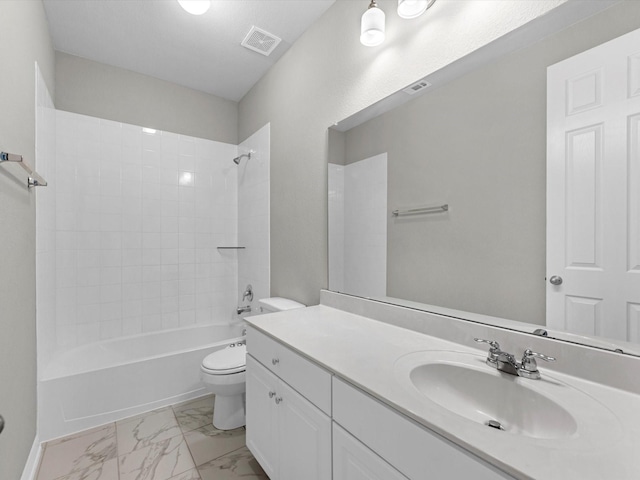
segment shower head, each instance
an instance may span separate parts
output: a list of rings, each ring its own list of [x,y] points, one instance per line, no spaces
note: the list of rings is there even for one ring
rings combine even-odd
[[[243,157],[247,157],[247,159],[250,159],[251,157],[251,153],[246,153],[248,154],[243,154],[233,159],[233,162],[237,165],[239,165],[240,162]]]

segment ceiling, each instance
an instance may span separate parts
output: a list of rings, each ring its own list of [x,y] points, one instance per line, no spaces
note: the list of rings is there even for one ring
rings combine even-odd
[[[213,0],[209,11],[198,17],[184,11],[176,0],[43,0],[54,45],[56,50],[151,76],[238,102],[310,25],[315,22],[336,0]],[[268,57],[242,47],[240,43],[253,25],[281,38],[282,41]]]

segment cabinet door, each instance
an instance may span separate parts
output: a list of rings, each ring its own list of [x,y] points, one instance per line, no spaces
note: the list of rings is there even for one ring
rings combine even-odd
[[[277,397],[277,406],[279,423],[280,457],[280,474],[278,478],[282,480],[331,480],[331,419],[320,410],[286,384],[281,380]]]
[[[246,385],[246,440],[247,446],[269,477],[273,479],[278,478],[276,474],[278,466],[278,436],[277,411],[275,401],[277,387],[279,380],[251,356],[247,354]]]
[[[333,420],[408,478],[414,480],[435,479],[514,480],[511,476],[450,441],[418,424],[353,386],[334,377],[333,386]]]
[[[407,480],[407,478],[395,469],[380,457],[335,423],[333,423],[333,480]]]

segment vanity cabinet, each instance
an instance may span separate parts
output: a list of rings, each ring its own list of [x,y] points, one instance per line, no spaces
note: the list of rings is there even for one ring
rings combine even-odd
[[[314,363],[308,360],[266,335],[250,327],[247,330],[247,345],[248,353],[274,374],[280,378],[326,414],[331,416],[331,374]]]
[[[316,396],[317,384],[323,385],[329,396],[329,402],[325,406],[330,414],[331,375],[290,350],[256,331],[250,330],[247,340],[248,349],[246,379],[247,445],[271,480],[298,480],[302,478],[312,480],[332,480],[331,451],[331,417],[313,403],[324,403],[325,393]],[[311,395],[311,399],[301,394],[301,390]]]
[[[408,478],[417,480],[473,478],[475,480],[514,480],[510,476],[437,434],[416,423],[346,382],[334,376],[333,381],[333,420]]]
[[[407,478],[359,441],[336,423],[333,423],[333,480],[408,480]]]
[[[418,480],[472,478],[476,480],[501,480],[513,478],[483,460],[417,423],[352,385],[337,377],[283,345],[253,328],[249,328],[247,334],[246,404],[247,412],[247,445],[271,480]]]

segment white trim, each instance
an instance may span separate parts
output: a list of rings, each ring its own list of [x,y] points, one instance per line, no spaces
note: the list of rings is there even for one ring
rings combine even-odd
[[[35,480],[42,455],[43,451],[42,445],[39,440],[39,436],[36,435],[31,449],[28,457],[20,480]]]

